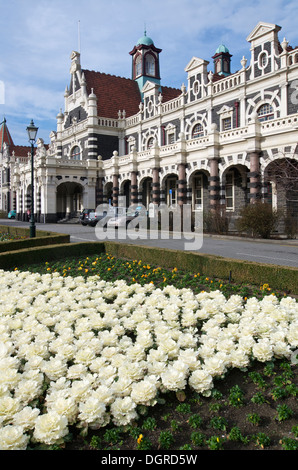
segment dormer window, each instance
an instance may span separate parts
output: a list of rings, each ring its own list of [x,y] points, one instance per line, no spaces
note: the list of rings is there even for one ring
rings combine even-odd
[[[145,74],[151,76],[155,76],[155,59],[151,54],[147,54],[145,58]]]
[[[142,75],[142,57],[143,56],[139,55],[136,57],[135,64],[135,76],[137,77],[141,75]]]

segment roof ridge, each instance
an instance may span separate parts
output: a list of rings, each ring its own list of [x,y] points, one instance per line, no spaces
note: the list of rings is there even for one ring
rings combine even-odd
[[[93,70],[86,69],[82,69],[82,72],[89,72],[104,75],[108,77],[113,77],[122,79],[130,81],[135,81],[130,78],[117,75]]]

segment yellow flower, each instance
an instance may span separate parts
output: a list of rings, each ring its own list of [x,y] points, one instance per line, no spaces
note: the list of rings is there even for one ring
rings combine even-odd
[[[140,434],[137,440],[137,443],[140,444],[141,443],[143,439],[143,435],[141,434]]]

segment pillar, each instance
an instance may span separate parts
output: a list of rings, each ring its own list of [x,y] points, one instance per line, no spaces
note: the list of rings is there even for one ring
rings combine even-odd
[[[112,197],[112,205],[116,207],[118,206],[119,187],[118,178],[119,174],[114,174],[113,176],[113,180]]]
[[[186,203],[186,194],[187,190],[186,185],[186,166],[183,162],[178,165],[178,193],[177,197],[178,205],[182,205]]]
[[[138,190],[137,181],[137,171],[132,171],[131,174],[131,204],[137,204],[138,202],[138,193],[137,188]]]
[[[254,203],[261,199],[260,186],[261,186],[260,181],[260,152],[258,151],[253,151],[251,152],[250,153],[250,171],[247,176],[251,179],[250,180],[248,184],[249,191],[250,189],[249,195],[250,203]]]
[[[209,190],[210,210],[213,211],[217,210],[219,202],[220,197],[219,193],[220,187],[219,183],[218,164],[218,158],[214,158],[210,160],[210,165]]]
[[[159,205],[160,201],[160,187],[159,172],[159,168],[155,167],[152,172],[153,177],[152,178],[152,200],[153,204]]]

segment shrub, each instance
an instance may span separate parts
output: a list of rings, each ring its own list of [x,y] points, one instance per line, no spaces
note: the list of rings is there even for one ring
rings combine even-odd
[[[228,231],[229,223],[229,219],[226,213],[220,209],[217,209],[213,211],[204,212],[203,217],[203,227],[205,232],[211,233],[222,234],[226,234]]]
[[[280,215],[277,211],[272,209],[271,205],[267,203],[258,202],[248,205],[240,210],[240,217],[237,223],[237,229],[241,232],[245,232],[254,237],[260,236],[262,238],[269,238],[271,233],[275,229],[277,224],[279,220]]]

